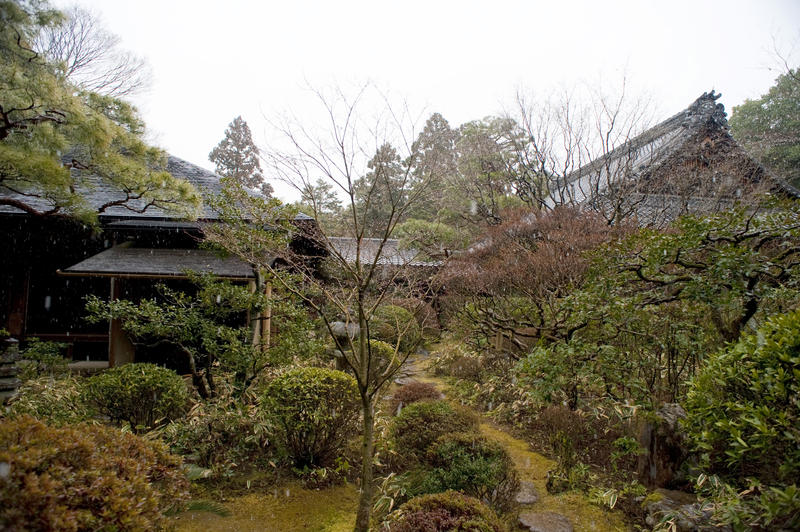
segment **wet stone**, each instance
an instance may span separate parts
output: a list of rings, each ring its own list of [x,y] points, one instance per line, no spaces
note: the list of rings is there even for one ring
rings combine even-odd
[[[539,498],[538,493],[533,483],[529,481],[522,481],[520,484],[520,488],[516,495],[515,499],[516,503],[525,505],[528,504],[533,504],[538,501]]]
[[[522,512],[519,516],[519,524],[524,528],[533,532],[573,532],[573,527],[569,520],[566,516],[552,512],[544,512],[540,513],[530,512]]]

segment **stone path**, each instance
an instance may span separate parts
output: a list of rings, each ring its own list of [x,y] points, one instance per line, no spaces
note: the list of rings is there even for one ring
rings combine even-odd
[[[517,501],[519,505],[518,530],[537,532],[574,532],[590,531],[603,532],[632,530],[627,525],[619,512],[609,512],[591,503],[584,494],[571,492],[554,495],[549,494],[546,489],[547,472],[555,467],[555,462],[530,450],[527,442],[514,437],[500,427],[486,420],[480,426],[481,433],[488,438],[497,441],[507,450],[517,470],[521,486],[517,496]],[[430,383],[434,385],[447,396],[448,386],[444,381],[431,375],[426,369],[431,358],[425,355],[418,355],[409,360],[397,380],[397,384],[404,384],[413,380]]]

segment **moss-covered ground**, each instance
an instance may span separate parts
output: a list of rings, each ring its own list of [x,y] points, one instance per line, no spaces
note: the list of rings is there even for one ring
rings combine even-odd
[[[546,488],[547,472],[555,467],[555,462],[531,450],[528,443],[511,435],[505,430],[487,421],[480,423],[480,431],[488,438],[499,442],[509,453],[516,467],[520,481],[529,481],[534,483],[540,500],[524,509],[536,512],[556,512],[569,518],[576,532],[589,531],[600,532],[623,531],[633,529],[625,522],[622,512],[606,510],[594,504],[582,493],[573,491],[552,495],[548,493]],[[442,380],[423,373],[425,365],[419,364],[420,373],[416,379],[435,385],[447,395],[448,385]]]
[[[269,531],[292,532],[306,531],[319,532],[342,532],[352,530],[358,498],[357,488],[350,484],[318,490],[305,489],[295,482],[289,482],[267,493],[257,492],[232,497],[222,505],[230,511],[230,515],[224,517],[211,512],[194,511],[184,512],[172,518],[177,532],[202,532],[231,531],[244,532]]]
[[[303,531],[336,532],[352,530],[358,498],[357,488],[350,484],[317,490],[303,489],[297,482],[288,481],[266,492],[262,490],[231,496],[223,505],[231,514],[224,517],[211,512],[194,511],[184,512],[172,518],[178,532],[255,531],[277,531],[286,532]],[[557,512],[570,518],[576,532],[587,531],[604,532],[629,530],[620,512],[605,510],[591,503],[585,495],[577,492],[570,492],[552,495],[546,491],[546,474],[556,465],[553,461],[531,450],[526,442],[511,435],[506,431],[488,422],[482,422],[479,429],[485,436],[502,444],[509,453],[517,469],[520,480],[533,482],[539,494],[539,501],[527,508],[536,512]],[[434,384],[446,394],[447,386],[443,381],[425,374],[424,365],[415,360],[416,379]]]

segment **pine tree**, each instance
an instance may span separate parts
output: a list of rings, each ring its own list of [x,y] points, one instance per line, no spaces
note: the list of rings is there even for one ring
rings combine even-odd
[[[269,197],[273,191],[272,186],[265,182],[259,160],[259,151],[252,138],[251,130],[241,116],[237,116],[229,125],[225,132],[225,138],[209,153],[209,160],[215,163],[215,171],[221,175],[235,180],[243,186],[260,190],[264,196]]]

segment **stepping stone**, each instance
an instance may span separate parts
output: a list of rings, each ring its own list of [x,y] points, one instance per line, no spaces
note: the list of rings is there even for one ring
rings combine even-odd
[[[538,493],[533,483],[529,481],[520,481],[520,488],[516,495],[515,499],[516,503],[525,505],[528,504],[533,504],[537,502],[539,498]]]
[[[519,522],[522,527],[533,532],[573,532],[573,527],[568,518],[560,514],[552,512],[544,512],[540,513],[530,512],[522,512],[519,516]]]

